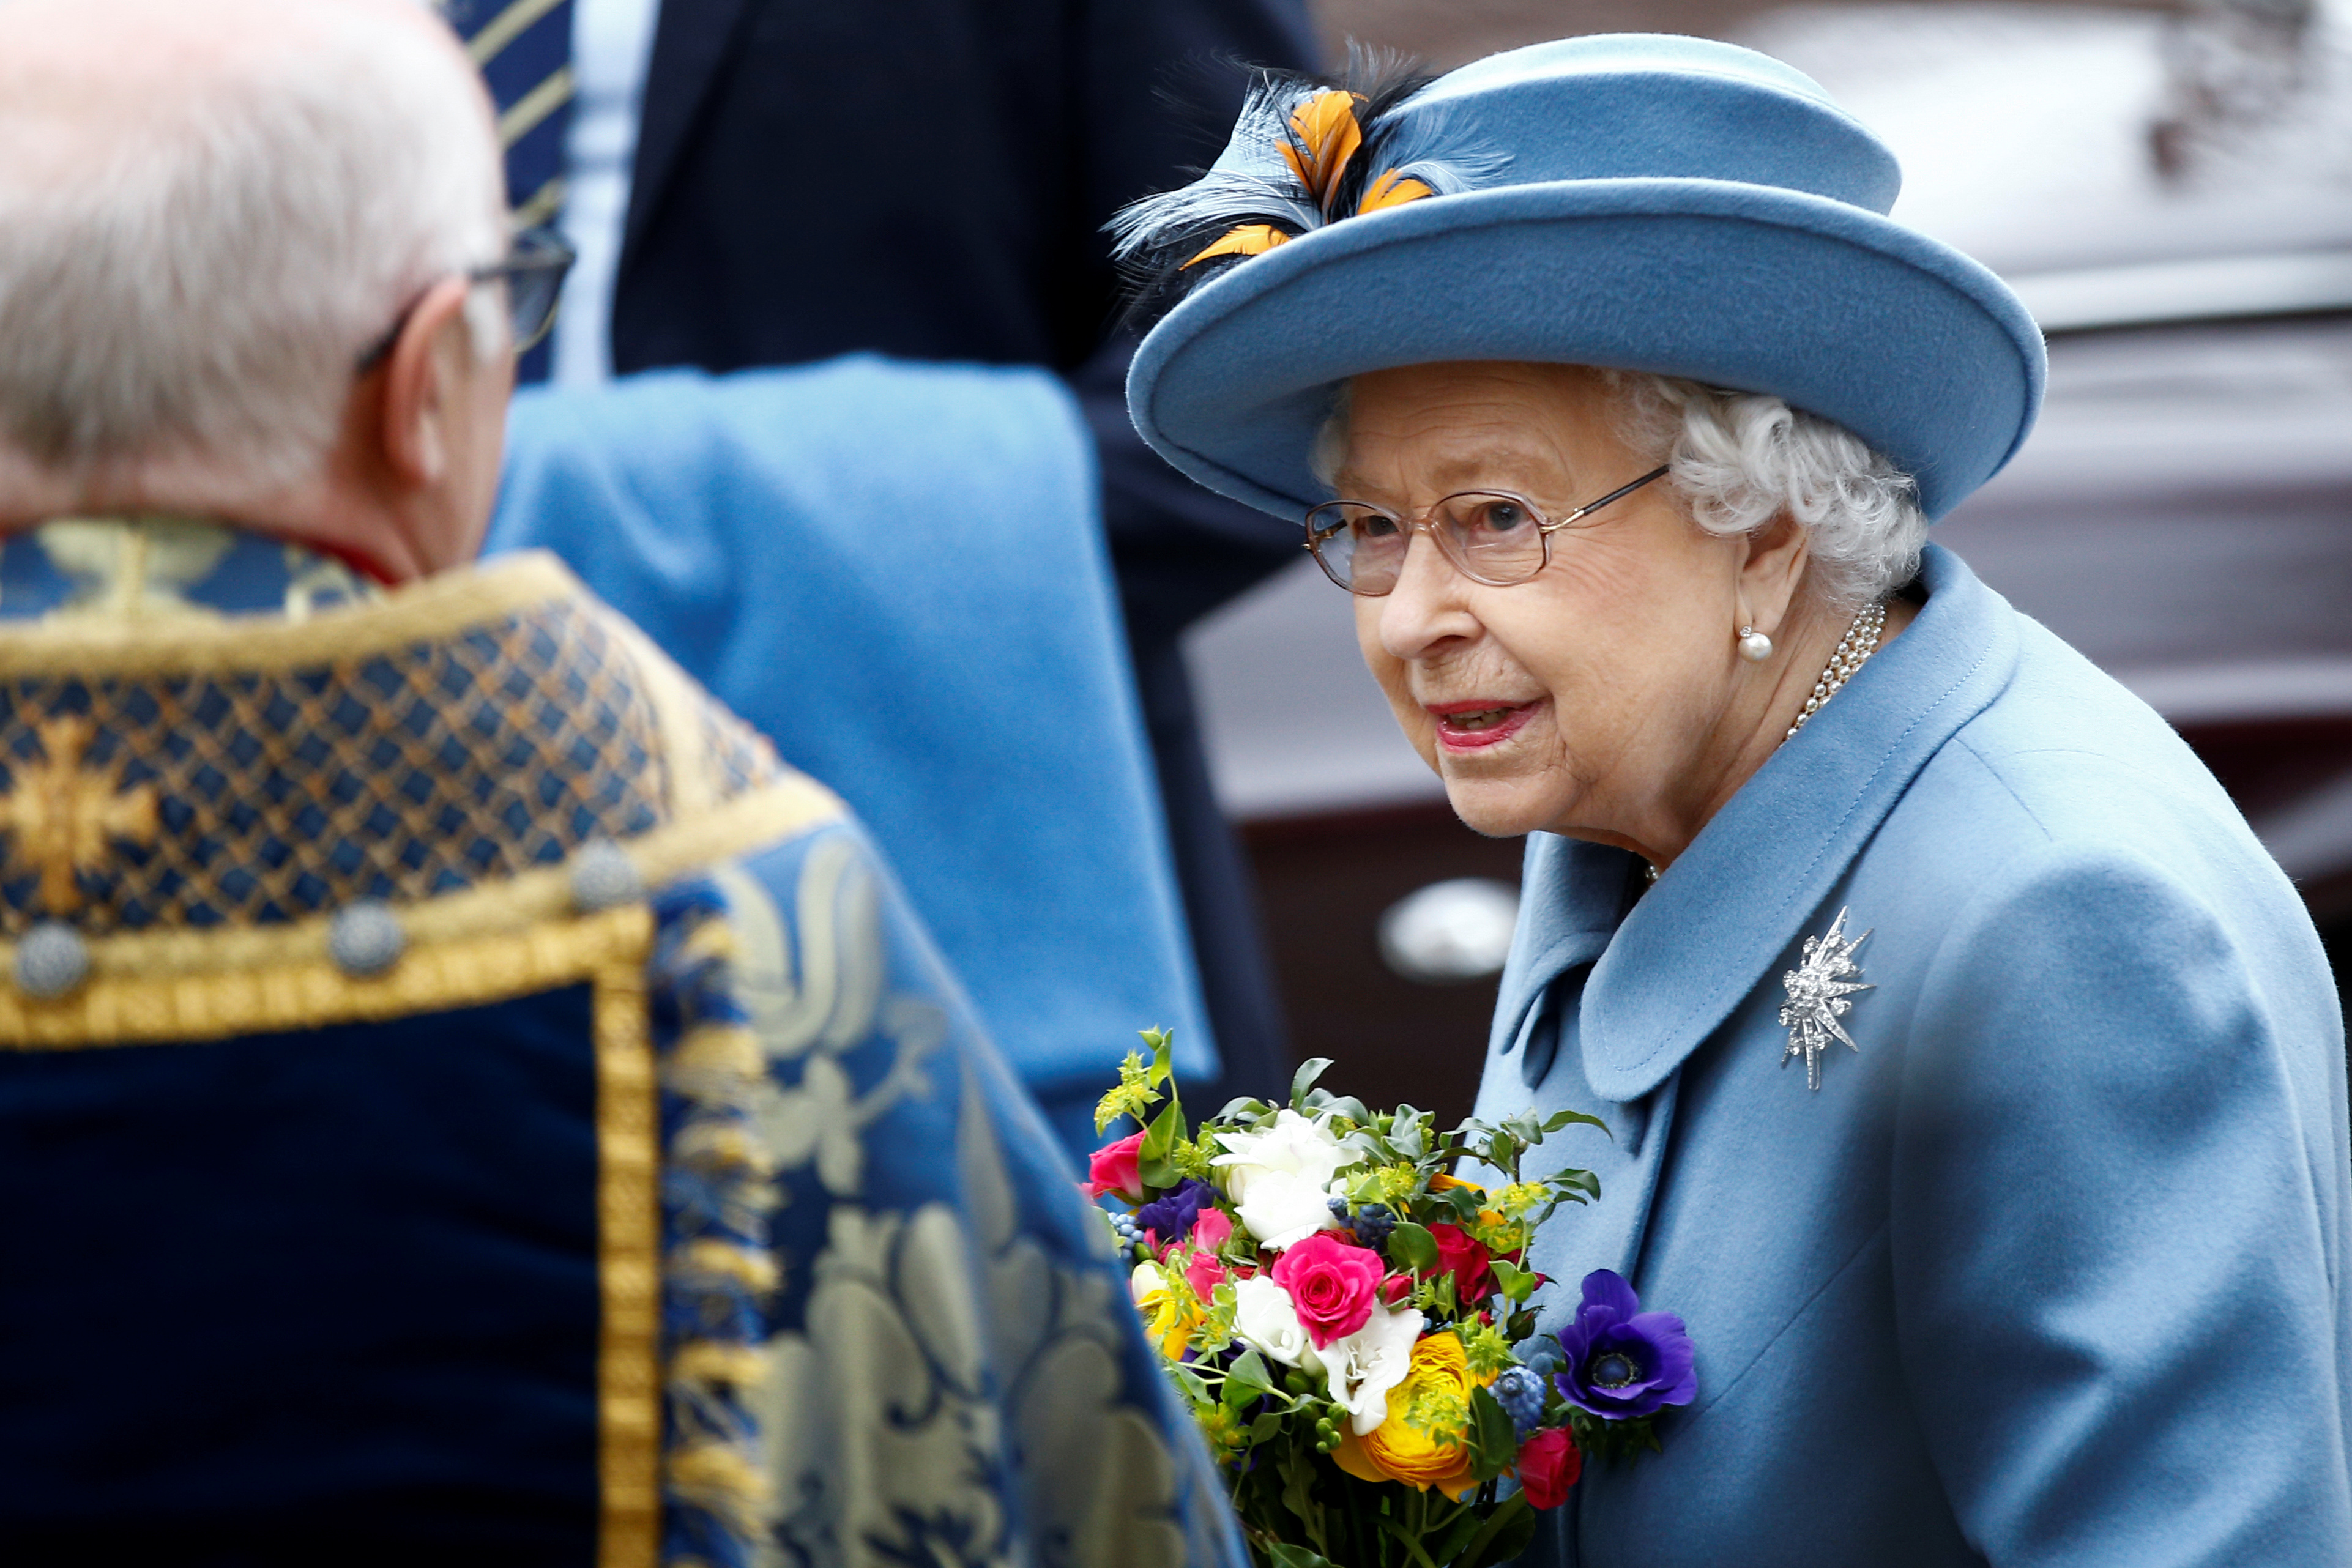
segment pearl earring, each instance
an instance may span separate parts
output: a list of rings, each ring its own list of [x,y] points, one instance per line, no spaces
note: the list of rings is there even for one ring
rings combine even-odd
[[[1759,664],[1769,658],[1773,651],[1773,643],[1769,636],[1757,631],[1751,626],[1743,626],[1738,635],[1738,647],[1741,657],[1748,662]]]

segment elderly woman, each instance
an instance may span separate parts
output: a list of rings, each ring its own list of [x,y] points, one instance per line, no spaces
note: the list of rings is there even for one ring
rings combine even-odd
[[[1577,1107],[1607,1118],[1614,1142],[1555,1140],[1540,1153],[1600,1170],[1601,1201],[1555,1218],[1536,1245],[1549,1328],[1574,1311],[1578,1279],[1606,1267],[1686,1322],[1697,1348],[1697,1396],[1662,1423],[1663,1455],[1589,1469],[1546,1560],[1603,1564],[2338,1564],[2352,1561],[2347,1455],[2347,1113],[2342,1025],[2321,950],[2296,896],[2210,776],[2156,716],[1925,538],[2025,439],[2042,383],[2041,340],[2018,301],[1982,267],[1884,217],[1899,179],[1890,154],[1805,78],[1754,53],[1685,38],[1590,37],[1496,56],[1422,87],[1339,93],[1271,81],[1202,181],[1131,211],[1122,240],[1163,316],[1134,361],[1130,406],[1153,445],[1207,486],[1296,517],[1329,578],[1354,595],[1362,655],[1464,821],[1489,835],[1528,835],[1523,907],[1479,1093],[1482,1114]]]

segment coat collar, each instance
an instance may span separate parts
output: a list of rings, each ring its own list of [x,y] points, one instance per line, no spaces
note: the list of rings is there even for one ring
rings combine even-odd
[[[1580,1031],[1584,1072],[1594,1092],[1611,1102],[1633,1101],[1658,1086],[1724,1021],[1786,949],[1930,758],[2008,685],[2017,659],[2015,612],[1956,556],[1928,545],[1921,575],[1929,597],[1919,616],[1756,773],[1620,923],[1617,916],[1631,858],[1625,852],[1542,834],[1532,835],[1525,869],[1521,920],[1501,984],[1494,1044],[1504,1055],[1520,1047],[1545,989],[1569,967],[1594,962],[1580,1001]]]

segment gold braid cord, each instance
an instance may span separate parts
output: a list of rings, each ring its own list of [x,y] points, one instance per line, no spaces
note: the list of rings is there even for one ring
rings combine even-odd
[[[841,818],[839,800],[795,773],[549,557],[531,553],[294,623],[270,616],[166,624],[83,621],[0,628],[0,973],[16,974],[17,938],[41,921],[66,921],[85,937],[89,979],[53,1000],[0,984],[0,1050],[37,1051],[212,1040],[459,1009],[583,983],[592,986],[598,1160],[600,1568],[653,1568],[661,1522],[659,1101],[646,992],[655,919],[644,901],[577,914],[564,858],[592,840],[617,843],[647,889]],[[334,910],[362,897],[389,904],[408,943],[388,971],[364,977],[336,967],[328,938]]]

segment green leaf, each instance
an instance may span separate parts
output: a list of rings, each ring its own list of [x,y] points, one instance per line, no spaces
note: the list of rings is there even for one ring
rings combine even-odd
[[[1414,1272],[1427,1272],[1438,1263],[1439,1253],[1434,1237],[1425,1227],[1409,1220],[1401,1220],[1394,1228],[1387,1242],[1386,1252],[1391,1261]]]
[[[1280,1433],[1286,1414],[1278,1410],[1270,1410],[1256,1416],[1249,1429],[1249,1440],[1253,1446],[1268,1441]]]
[[[1471,1394],[1470,1437],[1474,1460],[1473,1475],[1481,1481],[1498,1476],[1516,1460],[1518,1446],[1516,1429],[1509,1416],[1486,1386],[1474,1385]]]
[[[1521,1555],[1531,1542],[1538,1524],[1537,1514],[1522,1491],[1515,1494],[1492,1513],[1454,1563],[1453,1568],[1490,1568]]]
[[[1525,1304],[1537,1287],[1536,1272],[1517,1267],[1500,1258],[1491,1260],[1490,1268],[1504,1294],[1515,1304]]]
[[[1274,1568],[1334,1568],[1328,1559],[1304,1547],[1285,1543],[1276,1543],[1267,1548],[1267,1560]]]
[[[1570,1110],[1563,1110],[1546,1119],[1540,1125],[1541,1133],[1547,1134],[1558,1132],[1568,1126],[1580,1124],[1598,1127],[1613,1140],[1613,1134],[1610,1132],[1607,1123],[1601,1117]]]
[[[1370,1114],[1360,1100],[1353,1096],[1336,1096],[1327,1101],[1322,1107],[1325,1111],[1335,1113],[1360,1124],[1370,1121]]]
[[[1263,1395],[1274,1391],[1274,1380],[1257,1349],[1249,1348],[1234,1361],[1227,1372],[1223,1401],[1230,1407],[1238,1408]]]
[[[1290,1093],[1291,1105],[1295,1109],[1304,1111],[1307,1093],[1324,1071],[1333,1065],[1331,1059],[1310,1058],[1300,1064],[1293,1078]]]
[[[1196,1406],[1214,1407],[1217,1403],[1216,1396],[1206,1382],[1191,1365],[1182,1363],[1170,1362],[1165,1364],[1170,1375],[1179,1385],[1184,1394]]]
[[[1180,1107],[1172,1099],[1148,1128],[1139,1153],[1139,1167],[1141,1182],[1149,1188],[1166,1189],[1176,1186],[1182,1176],[1172,1158],[1173,1148],[1183,1134],[1184,1124]]]

